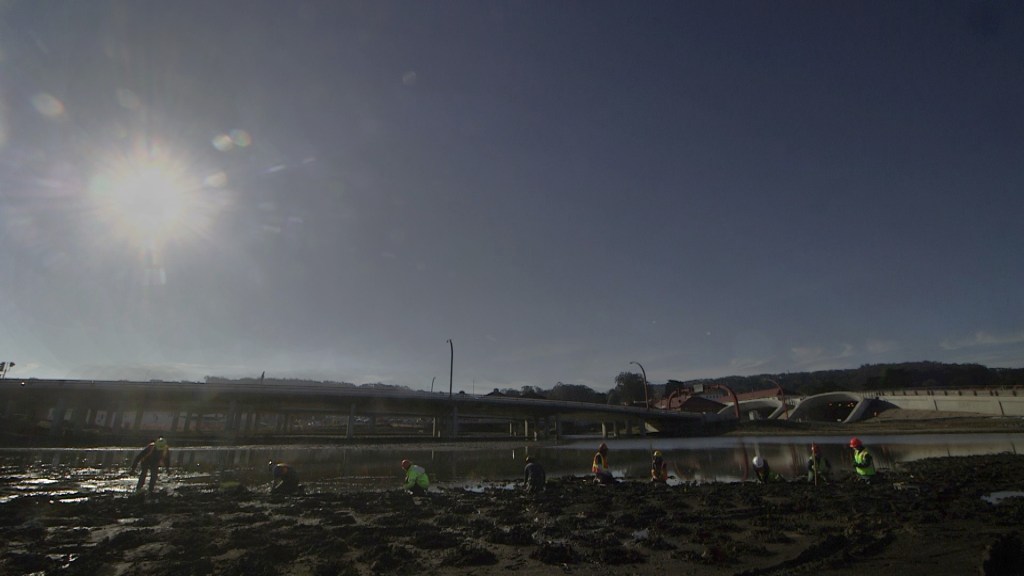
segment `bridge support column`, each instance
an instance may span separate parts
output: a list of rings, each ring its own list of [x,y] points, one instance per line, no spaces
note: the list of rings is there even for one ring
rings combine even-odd
[[[601,424],[601,437],[603,438],[607,438],[608,436],[607,423],[602,421]]]
[[[524,419],[523,424],[523,433],[524,439],[529,439],[529,421],[528,419]]]
[[[122,407],[119,401],[115,405],[113,409],[107,412],[107,425],[112,432],[116,432],[121,428],[123,415],[122,412]]]
[[[134,420],[131,427],[132,431],[137,432],[140,430],[143,421],[144,415],[144,406],[140,406],[135,412]]]
[[[224,431],[227,432],[238,432],[238,422],[240,414],[239,407],[237,401],[233,400],[229,404],[227,412],[225,416]]]
[[[170,427],[170,432],[173,433],[177,432],[178,425],[180,416],[180,410],[176,410],[173,415]]]
[[[457,406],[453,406],[452,409],[450,424],[450,436],[453,438],[457,437],[459,433],[459,429],[458,410]]]
[[[554,418],[554,432],[556,441],[561,439],[561,420],[560,415],[556,414]]]
[[[53,414],[51,423],[50,434],[51,437],[60,437],[62,434],[65,416],[67,409],[64,397],[58,397],[57,404],[52,413]]]
[[[346,426],[346,438],[351,440],[354,436],[355,416],[355,406],[353,403],[350,408]]]
[[[90,410],[88,407],[82,406],[77,406],[71,410],[71,419],[72,431],[77,432],[82,431],[87,423]]]

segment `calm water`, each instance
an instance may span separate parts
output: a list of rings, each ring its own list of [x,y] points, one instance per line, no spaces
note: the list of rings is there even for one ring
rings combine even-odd
[[[335,490],[345,487],[392,489],[399,485],[404,475],[398,463],[405,457],[424,466],[436,484],[472,488],[485,482],[511,483],[520,477],[526,455],[534,455],[546,467],[549,477],[589,475],[590,459],[601,439],[589,438],[564,441],[558,444],[517,443],[360,446],[260,446],[172,448],[172,467],[169,475],[161,472],[160,485],[167,492],[187,483],[215,487],[239,483],[258,491],[268,487],[267,461],[286,461],[297,468],[308,490]],[[788,477],[802,476],[811,442],[818,443],[836,471],[850,470],[851,460],[847,437],[827,436],[733,437],[609,440],[609,463],[615,475],[625,479],[647,480],[651,450],[662,449],[676,478],[672,482],[742,481],[751,478],[750,461],[757,454],[767,458],[774,470]],[[68,449],[0,449],[0,501],[28,494],[49,494],[58,500],[86,493],[129,492],[137,479],[127,471],[138,450],[121,448]],[[881,469],[891,469],[904,462],[930,457],[988,454],[1024,451],[1024,434],[981,434],[951,435],[921,435],[862,436]]]

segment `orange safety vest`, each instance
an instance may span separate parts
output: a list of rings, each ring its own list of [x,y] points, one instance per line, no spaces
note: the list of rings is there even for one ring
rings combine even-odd
[[[592,472],[596,474],[600,472],[607,472],[607,460],[605,456],[601,452],[597,452],[594,457],[592,465]]]

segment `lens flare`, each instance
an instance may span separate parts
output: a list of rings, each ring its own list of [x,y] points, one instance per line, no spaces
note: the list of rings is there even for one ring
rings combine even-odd
[[[205,186],[203,179],[195,175],[188,165],[158,146],[148,146],[129,155],[117,155],[104,162],[91,179],[88,190],[97,213],[111,232],[141,246],[158,247],[168,242],[185,240],[204,235],[219,208]]]

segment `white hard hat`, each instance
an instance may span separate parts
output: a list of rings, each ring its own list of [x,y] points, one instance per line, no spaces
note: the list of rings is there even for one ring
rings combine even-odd
[[[755,456],[753,459],[753,464],[755,468],[760,468],[764,466],[764,459],[760,456]]]

